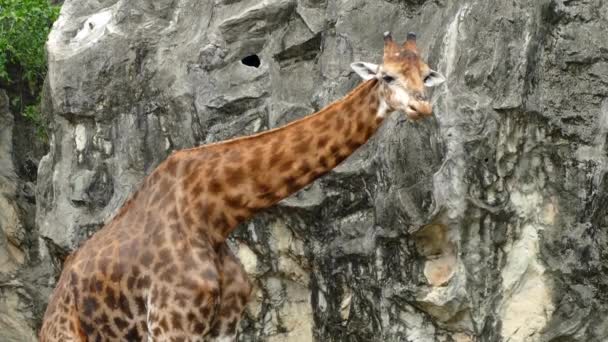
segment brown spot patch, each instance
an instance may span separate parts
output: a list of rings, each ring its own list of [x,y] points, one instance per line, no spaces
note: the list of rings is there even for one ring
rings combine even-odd
[[[308,131],[301,128],[295,131],[294,131],[290,137],[294,143],[295,142],[302,141],[308,137]]]
[[[103,288],[103,282],[99,279],[97,279],[95,275],[93,275],[89,283],[89,292],[93,293],[102,292]]]
[[[339,153],[340,149],[340,147],[338,145],[334,144],[330,146],[330,151],[332,155],[337,155]]]
[[[244,204],[243,196],[239,194],[239,195],[231,196],[227,196],[224,198],[225,204],[232,208],[239,208],[243,206]]]
[[[199,335],[203,335],[203,334],[207,328],[206,324],[201,322],[194,324],[194,332]]]
[[[171,314],[171,322],[173,329],[178,330],[182,330],[182,322],[181,324],[182,315],[179,313],[175,311],[172,311]]]
[[[167,160],[166,167],[169,175],[171,175],[172,177],[176,177],[177,173],[177,162],[176,158],[170,158]]]
[[[200,219],[204,222],[209,222],[210,218],[213,214],[215,210],[216,204],[213,202],[207,202],[203,204],[202,203],[199,209],[200,210],[199,215]]]
[[[213,282],[218,280],[218,275],[217,271],[209,267],[205,269],[205,270],[202,274],[203,279]]]
[[[261,146],[256,146],[251,153],[251,155],[255,157],[262,156],[264,153],[264,148]]]
[[[137,310],[137,314],[141,316],[141,315],[145,315],[147,311],[146,306],[146,304],[144,298],[141,296],[136,296],[135,299],[136,308]]]
[[[174,207],[169,211],[168,216],[168,218],[171,220],[177,220],[179,218],[178,215],[177,209]]]
[[[158,169],[157,171],[155,171],[149,176],[148,180],[148,184],[156,184],[161,176],[159,173]]]
[[[210,316],[211,312],[210,308],[207,306],[200,307],[199,305],[200,309],[201,316],[205,318],[206,319]]]
[[[122,278],[125,272],[125,267],[122,263],[118,262],[117,262],[113,265],[112,269],[112,273],[110,276],[111,281],[115,283],[119,283]]]
[[[114,323],[119,330],[122,330],[127,328],[129,324],[128,323],[128,322],[119,317],[115,317],[114,319]]]
[[[219,193],[222,191],[223,187],[221,183],[217,180],[213,179],[209,181],[208,188],[208,189],[210,193],[215,194]]]
[[[227,230],[229,227],[229,223],[227,218],[225,214],[223,213],[219,213],[213,222],[213,224],[215,227],[215,228],[220,230],[223,231]]]
[[[91,296],[88,296],[83,298],[83,305],[82,303],[83,314],[88,317],[91,317],[93,314],[98,308],[98,303],[97,299]]]
[[[325,120],[324,122],[323,118],[317,118],[313,120],[312,119],[311,126],[315,128],[319,128],[325,124]]]
[[[174,275],[177,273],[177,269],[175,265],[171,264],[160,276],[160,280],[167,283],[172,283]]]
[[[99,270],[103,276],[107,276],[109,266],[111,262],[111,260],[110,258],[102,257],[103,258],[99,258],[97,262],[97,266]]]
[[[107,337],[113,338],[117,338],[118,336],[116,333],[109,324],[104,324],[102,330]]]
[[[245,306],[249,299],[249,293],[240,293],[239,296],[240,301],[240,305],[243,307]]]
[[[127,279],[127,288],[130,290],[132,290],[135,285],[137,278],[135,275],[131,274]]]
[[[358,148],[358,147],[362,145],[358,142],[352,139],[349,139],[346,144],[348,148],[352,151]]]
[[[152,330],[155,337],[156,336],[160,336],[162,334],[162,330],[161,327],[157,327]]]
[[[190,191],[190,193],[191,197],[196,198],[198,198],[203,191],[204,189],[201,183],[199,182],[195,184]]]
[[[293,160],[289,160],[285,162],[279,167],[279,172],[285,172],[289,171],[294,163],[294,161]]]
[[[261,159],[259,158],[260,156],[261,155],[257,154],[247,161],[247,167],[253,172],[259,171],[261,166]]]
[[[199,292],[194,299],[194,306],[199,308],[204,305],[205,302],[208,296],[205,294],[201,292]]]
[[[195,221],[190,211],[187,211],[184,215],[183,217],[185,225],[188,227],[189,227],[193,226]],[[159,245],[161,244],[156,244]]]
[[[147,275],[141,276],[138,280],[136,285],[138,289],[140,289],[149,288],[151,284],[151,281],[149,276]]]
[[[241,161],[241,153],[237,150],[233,150],[235,149],[231,150],[227,153],[226,160],[231,163],[237,163]]]
[[[239,185],[243,183],[245,178],[245,172],[239,167],[234,168],[226,167],[225,171],[226,179],[226,180],[230,185],[235,186]]]
[[[297,154],[304,154],[309,151],[310,146],[310,142],[306,141],[304,141],[295,145],[293,151]]]
[[[117,308],[117,302],[114,289],[110,287],[107,287],[105,293],[104,302],[108,308],[112,309],[112,310]]]
[[[70,273],[70,283],[72,286],[76,286],[78,282],[79,278],[78,274],[76,272],[72,271]]]
[[[299,166],[298,167],[299,172],[303,175],[304,175],[310,172],[311,171],[311,167],[310,166],[307,162],[303,160]]]
[[[335,156],[336,162],[338,164],[345,160],[348,156],[349,155],[341,152],[340,152]]]
[[[361,122],[357,122],[356,125],[356,132],[359,133],[363,132],[365,129],[365,125]]]
[[[175,291],[173,298],[175,302],[177,302],[178,305],[182,307],[185,307],[187,302],[189,302],[190,299],[190,295],[182,292],[177,291],[176,293]],[[187,318],[190,319],[190,317]]]
[[[162,194],[164,194],[168,192],[171,187],[171,185],[169,181],[165,178],[163,178],[159,185],[158,191]]]
[[[269,160],[269,167],[272,167],[277,164],[282,160],[284,159],[284,155],[280,151],[276,151],[271,157]]]
[[[288,176],[283,179],[285,185],[290,193],[293,192],[297,191],[299,189],[299,185],[296,178],[291,176]]]
[[[266,184],[260,184],[262,183],[258,184],[257,185],[257,191],[262,194],[265,194],[271,191],[271,187]]]
[[[196,170],[198,167],[198,162],[194,160],[190,160],[188,161],[187,161],[185,166],[184,167],[185,174],[188,175],[192,174],[192,172],[196,171]]]
[[[342,130],[338,132],[338,133],[343,135],[346,139],[347,138],[351,135],[351,127],[354,127],[354,123],[351,121],[346,121],[342,128]]]
[[[329,163],[326,157],[322,156],[320,157],[319,158],[319,163],[322,167],[326,169],[329,168]]]
[[[91,324],[90,323],[85,321],[81,321],[79,325],[83,328],[82,329],[86,335],[92,335],[95,331],[95,327]],[[73,329],[75,330],[75,326]]]
[[[166,319],[166,318],[163,317],[159,323],[160,327],[165,331],[167,331],[169,327],[168,323]]]
[[[141,341],[142,339],[141,335],[139,333],[137,326],[133,326],[128,332],[125,336],[125,340],[130,341]]]
[[[169,249],[165,248],[164,248],[160,250],[158,254],[159,256],[159,263],[166,265],[170,264],[173,260],[172,255]]]
[[[341,116],[337,116],[335,122],[335,129],[338,131],[340,131],[344,125],[344,120]]]
[[[329,141],[329,137],[325,136],[322,136],[318,139],[317,144],[317,148],[321,149],[325,147],[328,143]]]
[[[153,263],[154,259],[154,254],[148,251],[144,251],[140,257],[140,259],[139,260],[141,265],[147,268],[149,268],[152,263]]]
[[[126,297],[124,293],[120,293],[119,297],[118,306],[121,312],[122,311],[125,315],[125,316],[129,318],[129,319],[133,319],[133,315],[130,306],[128,298]]]
[[[259,195],[259,197],[262,201],[263,200],[267,201],[271,203],[276,201],[276,200],[280,199],[280,196],[273,192],[267,192]]]

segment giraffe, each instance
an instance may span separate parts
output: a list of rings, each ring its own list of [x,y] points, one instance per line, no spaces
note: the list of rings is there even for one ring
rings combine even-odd
[[[352,63],[351,68],[365,80],[343,98],[315,113],[281,127],[257,134],[174,152],[146,177],[139,188],[108,223],[68,257],[47,308],[40,334],[40,341],[235,341],[239,322],[252,288],[242,266],[226,245],[225,240],[239,224],[297,191],[334,168],[368,140],[391,112],[402,111],[413,121],[432,115],[432,107],[426,95],[426,88],[440,84],[445,78],[422,61],[417,50],[415,34],[409,33],[404,44],[398,44],[387,31],[384,35],[384,56],[382,65],[362,62]]]

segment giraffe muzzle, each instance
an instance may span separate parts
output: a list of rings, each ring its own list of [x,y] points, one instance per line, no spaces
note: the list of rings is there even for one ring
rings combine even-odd
[[[427,101],[410,101],[406,110],[405,111],[406,114],[410,119],[415,120],[421,119],[432,115],[432,105]]]

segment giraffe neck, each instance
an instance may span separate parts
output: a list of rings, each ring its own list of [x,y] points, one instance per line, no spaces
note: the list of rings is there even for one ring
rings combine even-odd
[[[171,179],[165,186],[146,186],[161,193],[151,197],[162,197],[160,206],[176,209],[167,213],[194,234],[205,237],[215,244],[223,242],[236,226],[261,210],[269,207],[304,187],[335,167],[369,139],[376,131],[383,120],[384,115],[378,115],[380,104],[377,92],[378,81],[371,80],[361,84],[342,99],[335,102],[316,113],[276,129],[258,134],[176,152],[171,156],[150,175],[148,183],[162,182]]]

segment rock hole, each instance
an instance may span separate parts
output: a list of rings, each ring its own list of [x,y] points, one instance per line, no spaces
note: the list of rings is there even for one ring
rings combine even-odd
[[[259,56],[255,54],[244,57],[241,61],[241,63],[247,66],[258,68],[260,66],[261,62]]]

